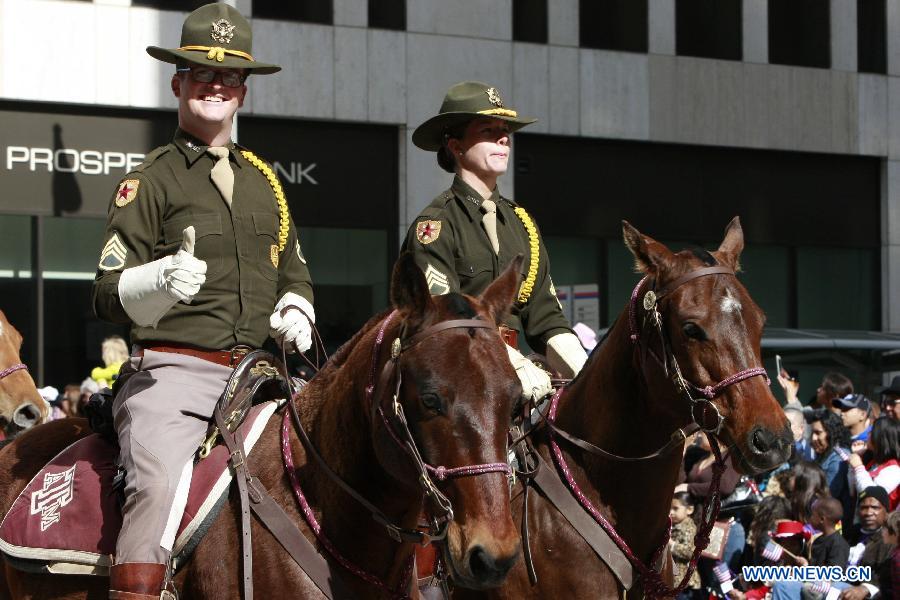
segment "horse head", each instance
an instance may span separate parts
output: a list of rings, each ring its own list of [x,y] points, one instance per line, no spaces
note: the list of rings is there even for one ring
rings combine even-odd
[[[19,354],[23,340],[21,335],[7,319],[4,313],[0,310],[0,426],[9,438],[47,419],[49,409],[37,391],[33,380],[21,363]]]
[[[408,422],[408,428],[435,485],[452,506],[453,521],[449,521],[441,550],[455,584],[476,589],[499,585],[519,556],[519,535],[511,519],[507,456],[507,433],[514,402],[521,396],[521,386],[496,328],[514,301],[522,259],[518,258],[478,298],[454,293],[431,297],[424,275],[408,253],[399,258],[392,275],[391,300],[402,323],[399,339],[415,345],[414,351],[403,354],[398,369],[403,382],[397,399]],[[375,447],[381,464],[397,481],[410,483],[411,473],[409,457],[383,428],[373,424]],[[424,514],[429,515],[429,499],[426,494]],[[477,322],[478,328],[464,325]]]
[[[760,343],[766,316],[734,274],[740,270],[740,255],[745,244],[739,220],[736,216],[726,228],[724,240],[715,252],[697,250],[674,253],[661,243],[641,233],[627,222],[623,222],[624,241],[635,257],[638,270],[644,273],[648,282],[632,300],[632,314],[639,313],[644,323],[643,330],[632,332],[642,337],[641,344],[649,344],[658,360],[643,360],[641,367],[652,393],[671,393],[673,381],[690,407],[694,420],[706,430],[721,428],[720,435],[735,453],[735,466],[749,474],[770,469],[787,460],[792,444],[792,436],[784,413],[769,387],[769,381],[761,367]],[[677,403],[666,408],[684,415],[684,404]],[[655,334],[646,322],[659,318]]]

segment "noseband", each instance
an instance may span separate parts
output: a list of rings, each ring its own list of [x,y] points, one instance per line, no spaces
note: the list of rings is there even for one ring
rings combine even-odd
[[[0,371],[0,380],[15,372],[21,370],[27,370],[28,369],[26,365],[22,363],[17,363],[19,364],[14,364],[4,370]]]

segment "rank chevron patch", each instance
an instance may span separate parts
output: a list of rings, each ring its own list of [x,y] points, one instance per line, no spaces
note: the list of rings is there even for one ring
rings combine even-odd
[[[127,254],[127,249],[121,241],[117,233],[114,233],[105,245],[101,253],[100,260],[98,268],[105,271],[109,271],[119,269],[125,265],[125,261]]]
[[[426,281],[429,287],[429,290],[432,295],[441,295],[449,293],[450,289],[448,277],[443,273],[436,269],[430,264],[429,264],[425,272]]]

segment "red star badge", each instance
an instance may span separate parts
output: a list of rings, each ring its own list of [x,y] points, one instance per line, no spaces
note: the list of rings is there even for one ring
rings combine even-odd
[[[115,196],[115,203],[117,207],[123,207],[133,201],[136,197],[140,181],[138,180],[125,180],[120,183]]]
[[[426,220],[418,223],[416,227],[416,235],[419,242],[423,244],[428,244],[438,239],[441,229],[441,221]]]

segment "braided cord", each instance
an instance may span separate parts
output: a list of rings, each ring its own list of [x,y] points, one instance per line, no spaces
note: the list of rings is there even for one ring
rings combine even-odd
[[[279,210],[279,230],[278,234],[279,252],[283,252],[286,246],[289,233],[289,225],[290,221],[289,212],[285,195],[281,184],[274,172],[265,162],[260,159],[252,152],[248,150],[241,150],[241,154],[266,177],[275,195]]]
[[[530,251],[530,262],[527,275],[520,288],[517,300],[520,304],[525,304],[528,300],[532,293],[536,280],[540,258],[539,253],[539,244],[537,230],[531,218],[523,207],[515,207],[514,211],[522,222],[528,234]]]

